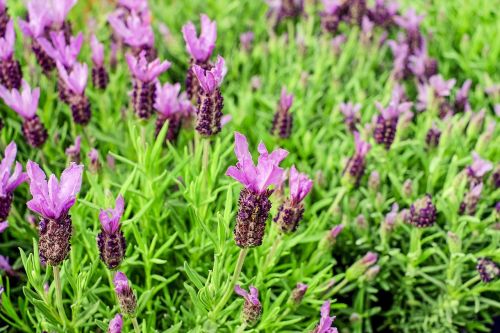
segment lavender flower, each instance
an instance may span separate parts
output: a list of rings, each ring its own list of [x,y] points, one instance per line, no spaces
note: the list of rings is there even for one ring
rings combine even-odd
[[[197,106],[198,104],[197,113],[196,129],[202,136],[209,136],[217,134],[221,131],[221,118],[223,114],[222,111],[224,105],[220,87],[227,71],[224,58],[219,55],[215,67],[208,71],[195,64],[193,70],[201,88],[198,94]]]
[[[156,125],[155,135],[158,136],[163,126],[168,120],[168,130],[166,136],[166,141],[175,141],[177,138],[181,127],[182,117],[185,113],[181,103],[190,103],[184,95],[179,95],[181,88],[179,82],[173,85],[168,83],[162,86],[158,81],[156,89],[157,94],[154,106],[158,114]]]
[[[437,60],[428,56],[427,51],[425,40],[424,41],[421,49],[416,51],[416,52],[408,57],[409,62],[408,67],[411,72],[422,82],[429,80],[433,76],[435,76],[438,72],[438,65]]]
[[[240,37],[240,45],[243,51],[246,52],[250,52],[252,48],[252,44],[254,40],[254,34],[252,31],[248,31],[246,32],[241,34]]]
[[[4,271],[8,274],[10,275],[14,275],[15,273],[12,267],[9,262],[9,258],[2,255],[0,255],[0,270]],[[0,294],[1,296],[1,292]]]
[[[488,283],[492,281],[499,276],[500,276],[500,269],[497,264],[493,261],[487,258],[480,258],[478,261],[476,268],[479,273],[481,279],[484,283]]]
[[[313,183],[311,179],[306,174],[300,173],[296,170],[295,166],[292,166],[290,170],[289,184],[290,188],[290,197],[286,199],[284,203],[279,207],[277,215],[274,219],[281,231],[285,233],[294,232],[297,228],[299,223],[302,219],[304,211],[304,206],[302,202],[303,200],[311,190]]]
[[[473,159],[473,163],[467,167],[467,174],[470,182],[472,186],[482,182],[483,178],[487,173],[493,169],[493,164],[487,160],[483,160],[475,151],[472,154]]]
[[[395,202],[392,206],[391,211],[386,215],[383,223],[382,226],[386,231],[392,231],[394,228],[398,218],[399,205]]]
[[[14,47],[15,43],[15,33],[13,24],[13,20],[9,20],[5,28],[5,32],[0,39],[0,84],[4,86],[9,90],[14,89],[19,89],[21,85],[22,73],[20,65],[18,61],[13,58]],[[0,14],[0,19],[2,18]]]
[[[77,0],[47,0],[44,4],[46,6],[48,18],[50,19],[51,25],[51,29],[54,31],[63,31],[68,40],[71,33],[71,27],[66,20],[68,14],[72,7],[76,4]]]
[[[92,173],[94,173],[98,172],[101,166],[100,164],[99,157],[99,153],[97,149],[93,148],[92,148],[88,154],[89,155],[87,155],[90,161],[88,168]]]
[[[113,29],[114,32],[124,43],[132,48],[132,53],[137,56],[144,52],[145,57],[149,60],[155,57],[154,42],[154,33],[150,23],[149,14],[145,13],[139,14],[134,11],[124,17],[122,11],[119,10],[108,17],[108,21]]]
[[[33,198],[27,204],[28,208],[34,212],[40,215],[41,219],[39,226],[39,249],[41,261],[46,263],[52,266],[56,266],[63,262],[70,250],[70,240],[72,232],[72,225],[71,216],[68,214],[69,210],[74,204],[76,200],[76,196],[80,190],[83,170],[83,166],[72,163],[61,175],[60,182],[58,182],[55,176],[51,175],[47,183],[45,172],[34,162],[28,160],[27,169],[27,173],[30,180],[30,191]]]
[[[267,16],[272,19],[274,24],[277,24],[286,18],[293,18],[298,17],[303,14],[304,8],[304,0],[266,0],[267,5],[268,4],[269,8]]]
[[[6,221],[2,222],[0,222],[0,234],[4,232],[9,226],[9,223]],[[4,198],[0,197],[0,201]]]
[[[345,225],[344,224],[341,224],[334,226],[332,229],[327,232],[326,239],[326,243],[329,247],[333,246],[336,242],[337,238],[342,231],[345,227]]]
[[[0,221],[5,221],[9,214],[13,198],[13,191],[22,183],[27,179],[27,175],[22,172],[22,165],[18,162],[15,163],[15,167],[13,168],[17,152],[17,145],[13,141],[6,147],[4,157],[0,164]],[[9,224],[3,224],[2,233]],[[6,221],[1,223],[7,223]]]
[[[398,2],[391,2],[387,4],[385,0],[375,0],[375,7],[368,9],[367,16],[372,21],[378,26],[385,28],[389,28],[395,24],[394,20],[399,8]]]
[[[304,297],[304,296],[307,291],[308,287],[308,285],[301,283],[297,283],[296,287],[292,290],[291,297],[291,301],[292,301],[294,305],[299,305]]]
[[[371,150],[371,145],[361,139],[359,133],[356,131],[353,133],[355,141],[355,152],[353,156],[349,159],[343,172],[343,175],[347,177],[348,181],[353,184],[358,185],[365,171],[366,155]]]
[[[410,207],[410,212],[409,223],[419,228],[429,227],[435,224],[436,220],[437,211],[432,201],[432,196],[428,194],[413,203]]]
[[[136,296],[133,291],[125,274],[119,271],[115,273],[113,281],[115,288],[115,292],[119,302],[122,313],[130,315],[134,315],[136,310],[137,302]]]
[[[311,333],[338,333],[338,329],[332,326],[334,321],[336,317],[335,316],[331,317],[330,316],[330,301],[325,301],[322,306],[321,309],[321,316],[319,324],[316,327]]]
[[[61,79],[67,87],[69,105],[70,105],[74,122],[83,126],[87,125],[90,121],[91,117],[91,107],[88,99],[85,94],[85,90],[87,86],[88,74],[88,68],[87,64],[76,63],[72,68],[71,72],[68,72],[64,66],[58,60],[57,65],[58,71]]]
[[[7,12],[6,1],[7,0],[0,0],[0,37],[2,37],[5,35],[8,23],[10,19],[10,18]],[[1,291],[0,294],[1,296]]]
[[[496,189],[500,188],[500,163],[495,169],[493,173],[491,178],[492,180],[493,187]]]
[[[75,143],[67,148],[65,152],[71,162],[73,162],[77,164],[79,164],[81,159],[80,155],[81,147],[81,138],[82,137],[78,136],[75,139]]]
[[[409,111],[412,105],[411,102],[398,103],[393,100],[386,109],[379,102],[376,105],[380,112],[380,114],[377,118],[376,126],[374,132],[374,137],[376,142],[384,145],[387,150],[389,150],[395,138],[397,126],[400,114]]]
[[[264,235],[266,223],[271,206],[269,198],[273,191],[267,188],[272,185],[277,186],[283,177],[284,170],[279,167],[279,163],[288,155],[287,151],[282,149],[278,149],[269,154],[264,144],[260,142],[258,149],[260,155],[257,166],[254,165],[251,155],[248,149],[248,142],[244,135],[237,132],[235,134],[235,153],[238,159],[236,166],[230,166],[225,174],[229,176],[243,184],[245,188],[241,191],[239,199],[239,207],[235,229],[234,228],[235,241],[238,246],[244,248],[260,246]]]
[[[438,146],[439,144],[440,139],[441,135],[441,132],[434,122],[432,126],[429,130],[426,135],[426,143],[429,148],[433,148]]]
[[[108,333],[122,333],[123,323],[122,315],[118,314],[110,321],[108,328]]]
[[[393,75],[396,80],[401,80],[405,78],[409,75],[410,71],[409,65],[410,49],[408,44],[404,41],[400,41],[388,40],[387,43],[391,49],[394,58],[393,63]]]
[[[440,75],[434,75],[429,79],[429,83],[436,97],[446,97],[450,95],[451,91],[455,84],[456,80],[452,79],[447,81],[443,79],[444,78]]]
[[[236,285],[234,288],[235,293],[240,296],[244,298],[244,302],[243,309],[241,313],[241,317],[242,321],[246,323],[247,325],[251,326],[255,325],[260,318],[262,311],[262,306],[258,298],[258,290],[254,286],[250,286],[249,292],[241,288],[240,285]]]
[[[339,25],[341,21],[346,19],[348,15],[349,11],[348,6],[340,1],[336,0],[322,0],[323,6],[324,8],[322,12],[320,12],[321,22],[322,27],[325,31],[333,34],[337,33]]]
[[[201,32],[198,38],[196,33],[196,29],[193,23],[189,22],[183,26],[182,31],[187,50],[196,64],[200,65],[208,62],[209,59],[215,47],[217,36],[217,26],[215,21],[211,21],[207,15],[203,14],[200,16],[201,20]]]
[[[373,281],[379,273],[381,268],[379,265],[375,265],[371,267],[365,272],[366,281]]]
[[[119,0],[118,2],[118,6],[122,8],[124,8],[130,12],[136,11],[134,12],[140,13],[147,12],[149,9],[147,0]]]
[[[410,8],[405,14],[404,16],[396,16],[394,20],[396,23],[406,31],[406,40],[409,47],[411,53],[414,54],[419,50],[421,50],[423,43],[423,37],[420,31],[420,24],[424,17],[425,16],[418,15],[414,9]]]
[[[124,199],[120,194],[116,200],[115,209],[100,210],[99,219],[101,223],[101,231],[97,237],[97,242],[101,259],[109,269],[116,269],[122,261],[125,255],[126,245],[123,233],[120,229],[120,220],[124,211]]]
[[[464,112],[470,111],[471,109],[468,97],[470,88],[472,83],[472,81],[467,79],[459,90],[456,95],[454,107],[454,111],[455,113]]]
[[[371,172],[368,182],[368,186],[373,192],[378,191],[380,184],[380,176],[377,170]]]
[[[167,61],[160,62],[158,58],[149,63],[146,58],[146,54],[144,51],[140,53],[139,57],[135,57],[130,54],[126,55],[127,62],[131,73],[133,77],[133,82],[132,103],[137,116],[142,119],[148,119],[152,114],[156,96],[156,84],[158,76],[170,68],[170,63]]]
[[[92,71],[92,80],[94,87],[102,90],[106,88],[109,82],[109,76],[107,71],[104,65],[104,45],[99,42],[95,35],[92,35],[90,44],[92,51],[92,60],[93,64]]]
[[[460,203],[459,213],[461,214],[470,215],[474,215],[476,211],[477,205],[480,199],[481,194],[483,187],[483,183],[478,183],[478,184],[471,186],[470,190],[469,191],[465,196],[461,204]]]
[[[293,124],[293,117],[289,111],[293,103],[294,98],[293,94],[288,94],[286,89],[284,86],[281,91],[281,94],[277,110],[274,116],[272,126],[271,133],[281,138],[287,138],[290,136]]]
[[[26,81],[22,80],[22,91],[15,89],[9,90],[2,86],[0,86],[0,96],[8,106],[22,117],[23,119],[22,131],[25,138],[30,145],[34,147],[39,147],[44,144],[48,136],[47,131],[36,114],[38,106],[40,92],[40,88],[36,88],[32,90]]]
[[[361,104],[354,104],[350,102],[346,103],[341,103],[340,106],[340,110],[344,116],[344,120],[346,125],[351,132],[357,131],[356,130],[356,128],[360,121],[360,114],[359,112],[361,108]]]

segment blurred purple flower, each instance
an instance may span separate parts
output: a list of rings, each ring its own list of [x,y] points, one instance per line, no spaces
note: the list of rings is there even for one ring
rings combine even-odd
[[[293,123],[293,118],[289,111],[293,103],[294,98],[293,94],[288,94],[286,88],[287,87],[282,87],[280,99],[278,104],[278,108],[274,116],[271,131],[271,133],[281,138],[288,138],[291,134]]]
[[[211,94],[218,88],[219,88],[227,72],[224,58],[218,55],[217,61],[214,67],[210,70],[206,70],[196,64],[193,68],[196,76],[201,86],[205,93]]]
[[[97,242],[100,253],[101,260],[104,262],[109,269],[116,269],[122,261],[125,255],[126,245],[123,233],[120,229],[120,220],[122,217],[124,210],[124,198],[120,195],[116,198],[115,208],[113,209],[100,210],[99,219],[102,227],[100,232],[97,237]]]
[[[74,144],[69,146],[65,151],[66,155],[69,157],[70,161],[79,164],[80,162],[81,139],[81,138],[82,137],[78,136],[75,138],[75,142]]]
[[[106,333],[122,333],[123,321],[122,316],[119,314],[117,314],[110,322],[108,328],[108,332]]]
[[[183,26],[182,31],[187,50],[195,61],[199,63],[204,63],[208,61],[215,47],[215,43],[217,38],[217,26],[215,21],[211,21],[207,15],[203,14],[201,16],[201,32],[199,37],[197,38],[196,29],[193,23],[189,22]]]
[[[357,125],[360,121],[360,114],[359,112],[361,108],[361,104],[354,104],[350,102],[346,103],[341,103],[340,106],[340,110],[344,116],[344,120],[346,125],[351,132],[355,132]]]
[[[469,101],[469,92],[472,82],[470,79],[466,80],[462,86],[458,91],[456,95],[454,109],[455,113],[462,112],[466,112],[471,110],[470,104]]]
[[[2,233],[9,227],[9,223],[6,221],[2,222],[0,222],[0,233]],[[0,196],[0,201],[2,201],[2,199]],[[1,202],[0,204],[1,206]]]
[[[240,285],[236,285],[234,288],[235,293],[240,296],[244,298],[245,302],[244,303],[242,314],[242,320],[246,323],[250,325],[254,325],[259,319],[261,315],[262,310],[262,306],[258,298],[258,290],[254,286],[250,286],[248,292],[240,287]]]
[[[133,48],[136,53],[152,49],[154,45],[154,33],[149,20],[148,15],[140,15],[134,11],[131,12],[129,16],[123,17],[122,12],[119,10],[108,16],[108,21],[116,34],[122,39],[124,43]]]
[[[446,97],[450,95],[451,90],[455,84],[456,80],[454,79],[450,79],[452,80],[445,81],[441,75],[433,75],[429,80],[429,84],[432,89],[433,89],[435,96],[440,97]]]
[[[137,300],[135,295],[125,274],[119,271],[115,273],[113,281],[115,288],[115,292],[119,302],[122,313],[130,315],[134,315],[137,305]]]
[[[472,164],[467,167],[467,173],[469,177],[471,184],[475,185],[476,184],[481,182],[486,173],[487,173],[493,169],[493,164],[486,160],[481,159],[481,158],[477,152],[472,153],[473,160]]]
[[[321,318],[319,323],[317,327],[310,333],[338,333],[338,329],[332,326],[334,321],[336,317],[335,316],[331,317],[330,316],[330,301],[325,301],[322,306],[321,309]]]
[[[240,45],[243,51],[248,52],[250,52],[252,47],[252,44],[254,40],[254,34],[252,31],[248,31],[246,32],[241,34],[240,37]]]
[[[18,162],[16,162],[17,146],[13,140],[5,149],[4,157],[0,164],[0,220],[1,224],[0,229],[2,233],[8,225],[8,223],[4,222],[7,218],[10,212],[13,198],[13,191],[22,183],[27,180],[27,174],[22,171],[22,165]]]
[[[71,37],[69,43],[66,43],[66,39],[63,31],[56,32],[52,31],[50,35],[51,40],[50,41],[43,37],[38,38],[38,42],[44,50],[56,63],[59,62],[67,69],[71,69],[77,60],[78,54],[80,53],[81,47],[83,43],[83,34],[79,33],[76,37]]]

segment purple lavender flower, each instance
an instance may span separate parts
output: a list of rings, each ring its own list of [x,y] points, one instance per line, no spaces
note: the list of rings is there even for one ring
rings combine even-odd
[[[450,95],[451,91],[455,84],[456,80],[452,79],[447,81],[443,79],[444,78],[440,75],[433,75],[429,80],[429,84],[430,86],[433,90],[435,96],[438,97],[447,97]]]
[[[367,14],[370,20],[374,22],[378,26],[385,28],[391,27],[395,24],[394,19],[398,12],[399,6],[397,2],[391,2],[387,4],[385,0],[375,0],[375,5],[373,8],[369,8]]]
[[[371,149],[371,145],[361,139],[359,133],[355,130],[353,134],[355,141],[355,152],[353,156],[349,159],[343,172],[343,175],[346,176],[348,181],[353,184],[358,185],[365,171],[366,156]]]
[[[335,244],[338,237],[345,227],[345,225],[344,224],[340,224],[335,226],[330,230],[328,232],[326,238],[327,244],[328,246],[332,246]]]
[[[4,232],[9,226],[9,223],[6,221],[2,221],[4,222],[0,222],[0,234]],[[0,201],[4,198],[0,197]]]
[[[248,31],[246,32],[241,34],[240,37],[240,45],[243,51],[246,52],[250,52],[252,48],[252,44],[254,40],[254,34],[252,31]]]
[[[39,226],[39,249],[41,261],[52,266],[56,266],[63,262],[70,250],[70,240],[72,232],[72,225],[71,216],[68,214],[69,210],[74,204],[76,200],[76,196],[80,190],[83,170],[83,166],[72,163],[69,167],[62,172],[59,183],[54,175],[51,175],[47,183],[45,172],[34,162],[28,161],[27,168],[27,173],[30,180],[30,191],[33,198],[27,204],[28,208],[34,212],[40,215],[41,219]]]
[[[109,16],[108,21],[113,29],[114,33],[127,45],[131,47],[133,55],[137,56],[144,52],[145,56],[148,60],[152,60],[155,56],[156,52],[154,49],[154,33],[150,21],[149,14],[147,13],[139,14],[134,11],[124,17],[122,11],[118,10]]]
[[[211,136],[221,132],[221,118],[223,114],[222,111],[224,105],[220,87],[227,71],[224,58],[219,55],[215,67],[208,71],[197,65],[194,65],[193,70],[201,89],[198,94],[197,106],[198,104],[197,113],[196,129],[202,136]]]
[[[73,118],[74,122],[83,126],[87,125],[90,121],[91,117],[91,107],[88,99],[85,94],[85,90],[87,86],[88,76],[88,68],[87,64],[75,63],[70,72],[57,60],[57,66],[60,77],[68,89],[68,102],[71,108]]]
[[[277,24],[286,18],[294,18],[298,17],[303,14],[304,10],[304,0],[266,0],[267,5],[268,4],[269,8],[267,16],[273,20],[273,24]]]
[[[234,288],[235,293],[240,296],[244,298],[244,302],[243,309],[241,313],[241,317],[242,321],[251,326],[255,325],[260,318],[262,311],[262,306],[258,298],[258,289],[251,285],[248,292],[240,287],[240,285],[236,285]]]
[[[158,114],[155,133],[157,137],[164,125],[168,120],[168,130],[166,136],[166,141],[174,141],[177,139],[181,126],[182,118],[185,114],[182,103],[190,103],[184,95],[179,95],[181,88],[179,82],[173,85],[168,83],[162,86],[158,81],[156,89],[157,93],[156,100],[154,106]]]
[[[9,214],[13,198],[13,191],[23,182],[27,180],[27,176],[22,170],[22,165],[18,162],[15,163],[15,167],[13,168],[17,152],[17,147],[14,141],[13,141],[6,147],[4,157],[0,164],[0,221],[5,221]],[[9,224],[3,224],[3,231]],[[1,223],[7,223],[6,221]]]
[[[183,26],[182,31],[187,50],[196,64],[200,65],[204,63],[207,63],[215,47],[217,36],[217,26],[215,21],[211,21],[207,15],[203,14],[201,16],[201,32],[199,37],[197,36],[195,27],[193,23],[189,22]]]
[[[101,167],[99,159],[99,152],[97,149],[93,148],[92,148],[88,154],[87,157],[89,158],[90,162],[88,166],[89,171],[90,171],[93,173],[97,173]]]
[[[225,174],[229,176],[243,184],[245,188],[241,191],[239,199],[239,207],[235,229],[234,228],[235,241],[238,246],[244,248],[260,246],[264,235],[266,223],[271,206],[269,198],[273,191],[268,188],[272,185],[277,186],[283,177],[284,170],[279,167],[279,163],[288,155],[287,151],[282,149],[278,149],[269,154],[264,144],[260,142],[258,149],[260,155],[257,166],[254,165],[251,154],[248,149],[248,143],[246,137],[236,131],[235,136],[235,153],[238,159],[238,163],[234,166],[229,167]]]
[[[9,262],[9,258],[2,255],[0,255],[0,271],[4,271],[8,274],[10,275],[14,275],[15,273],[15,272]],[[1,292],[0,294],[1,296]]]
[[[122,315],[118,314],[110,321],[107,333],[122,333],[123,323]]]
[[[410,53],[415,54],[419,50],[421,50],[423,43],[423,37],[420,31],[420,24],[424,17],[423,15],[418,15],[414,9],[410,8],[405,14],[404,16],[396,16],[394,20],[395,20],[396,24],[405,29],[406,33],[406,40],[410,50]]]
[[[101,223],[101,231],[97,237],[97,242],[100,253],[100,257],[101,259],[109,269],[114,269],[118,267],[122,261],[125,255],[126,245],[123,233],[120,229],[120,220],[124,211],[124,200],[120,194],[116,200],[115,209],[100,210],[99,219]]]
[[[437,211],[432,201],[432,196],[428,194],[414,202],[410,207],[409,223],[419,228],[429,227],[435,224],[436,220]]]
[[[409,56],[409,62],[408,67],[411,72],[422,82],[426,81],[430,78],[438,73],[438,65],[437,60],[428,56],[427,51],[426,43],[425,38],[421,49],[416,51],[415,53]]]
[[[454,111],[455,113],[464,112],[470,111],[471,109],[468,96],[472,81],[467,79],[459,90],[456,95],[454,107]]]
[[[408,44],[404,41],[400,41],[388,40],[387,43],[391,49],[394,58],[393,63],[393,75],[396,80],[401,80],[405,78],[409,75],[410,71],[409,65],[410,49]]]
[[[360,119],[360,114],[359,112],[361,108],[361,104],[354,104],[350,102],[346,103],[341,103],[340,106],[340,110],[344,116],[344,120],[346,125],[351,132],[357,131],[356,130],[358,123],[359,125]]]
[[[6,1],[7,0],[0,0],[0,37],[2,37],[5,35],[8,22],[9,22],[10,18],[7,12]],[[0,294],[1,296],[1,292]]]
[[[92,60],[93,64],[92,71],[92,80],[94,87],[104,90],[107,86],[109,82],[109,76],[107,71],[104,65],[104,45],[98,41],[95,35],[92,35],[90,44],[92,51]]]
[[[388,231],[392,231],[394,228],[398,218],[399,206],[396,202],[392,206],[391,210],[385,217],[383,224],[383,228]]]
[[[380,184],[380,176],[377,170],[371,172],[368,182],[368,186],[371,190],[375,192],[378,191]]]
[[[435,123],[433,123],[432,127],[429,129],[426,135],[426,143],[429,148],[433,148],[438,146],[440,141],[441,133],[440,129],[437,127]]]
[[[368,281],[373,281],[379,273],[381,268],[379,265],[375,265],[371,267],[365,272],[365,276],[367,280]]]
[[[292,166],[290,170],[289,184],[290,188],[290,197],[286,199],[284,203],[279,208],[277,214],[273,221],[277,223],[280,230],[285,233],[295,232],[299,223],[302,219],[304,211],[304,206],[302,202],[303,200],[311,190],[313,183],[311,179],[306,174],[300,173],[296,170],[295,166]]]
[[[73,162],[77,164],[79,164],[81,159],[80,155],[81,147],[81,138],[82,137],[78,136],[75,139],[75,143],[67,148],[65,152],[71,162]]]
[[[473,163],[467,167],[467,174],[470,182],[472,186],[476,185],[482,182],[483,178],[487,173],[493,169],[493,164],[487,160],[483,160],[475,151],[472,154],[473,159]]]
[[[118,2],[118,6],[122,8],[124,8],[131,12],[134,11],[140,13],[150,10],[149,9],[147,0],[119,0]]]
[[[32,0],[27,3],[29,21],[26,21],[19,19],[19,25],[21,30],[26,37],[31,38],[31,46],[37,60],[45,75],[49,75],[51,71],[55,68],[55,63],[43,49],[38,42],[38,38],[43,36],[52,23],[49,12],[49,8],[44,1]]]
[[[47,131],[36,114],[38,106],[40,92],[40,88],[36,88],[32,90],[26,81],[22,80],[22,91],[15,89],[9,91],[9,90],[0,85],[0,96],[8,106],[23,118],[23,122],[22,129],[24,137],[29,144],[34,147],[39,147],[44,144],[48,136]]]
[[[386,109],[379,103],[375,103],[380,112],[380,114],[377,118],[376,126],[374,131],[374,135],[375,141],[379,144],[383,144],[387,150],[389,150],[395,138],[398,123],[400,114],[406,112],[410,110],[412,106],[411,102],[398,103],[393,100]]]
[[[44,4],[47,9],[47,14],[49,19],[51,23],[51,29],[54,31],[63,31],[68,39],[71,34],[71,27],[69,23],[66,19],[69,12],[73,7],[76,4],[77,0],[47,0]]]
[[[301,283],[297,283],[296,287],[292,290],[291,297],[291,301],[292,301],[294,305],[299,305],[304,297],[304,296],[307,291],[308,287],[308,285]]]
[[[325,301],[322,306],[321,309],[321,316],[319,324],[316,327],[311,333],[338,333],[338,332],[337,328],[333,327],[333,323],[336,317],[335,316],[331,317],[330,316],[330,301]]]
[[[481,193],[483,188],[483,184],[482,182],[475,185],[472,185],[470,189],[466,194],[461,204],[460,203],[459,213],[463,215],[474,215],[476,211],[477,205],[480,199]]]
[[[132,103],[137,116],[142,119],[147,119],[151,117],[156,97],[156,84],[158,76],[170,68],[170,63],[167,61],[160,62],[158,58],[149,63],[146,58],[146,54],[144,51],[140,53],[139,57],[135,57],[130,54],[126,55],[127,62],[131,73],[133,77],[133,82]]]
[[[115,292],[119,302],[122,313],[130,315],[134,314],[136,310],[137,302],[136,297],[133,291],[125,274],[119,271],[115,275],[113,281],[115,288]]]
[[[294,98],[293,94],[288,94],[286,89],[284,86],[281,91],[281,94],[277,110],[274,116],[272,126],[271,133],[281,138],[288,138],[291,134],[293,123],[293,117],[289,111],[293,103]]]
[[[479,273],[481,279],[484,283],[488,283],[500,276],[500,269],[497,264],[493,261],[487,258],[480,258],[478,261],[476,268]]]
[[[325,31],[333,34],[337,33],[340,23],[347,18],[349,13],[349,9],[347,5],[338,0],[322,0],[323,6],[324,8],[322,12],[320,12],[321,22],[322,27]]]
[[[13,24],[13,20],[9,20],[5,27],[5,31],[2,37],[0,37],[0,84],[4,86],[9,90],[14,89],[19,89],[21,85],[22,73],[20,65],[18,61],[14,59],[13,55],[15,42],[15,33]],[[0,17],[1,20],[1,14]]]

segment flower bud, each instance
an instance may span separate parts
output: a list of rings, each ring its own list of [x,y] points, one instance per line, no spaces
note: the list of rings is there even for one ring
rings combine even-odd
[[[410,212],[409,223],[419,228],[432,226],[436,221],[436,216],[437,212],[435,207],[432,201],[432,197],[428,194],[420,199],[410,206]]]
[[[244,302],[243,309],[241,313],[241,318],[243,322],[250,326],[254,326],[258,321],[260,319],[262,310],[262,306],[258,298],[258,290],[253,286],[249,287],[250,293],[240,287],[240,285],[236,285],[234,289],[236,294],[244,298]]]
[[[378,255],[377,254],[372,252],[368,252],[364,257],[353,264],[352,266],[347,269],[346,274],[345,276],[348,281],[353,281],[357,279],[366,272],[368,268],[376,263],[378,259]]]
[[[306,284],[301,283],[297,283],[296,287],[292,292],[291,297],[291,301],[296,305],[300,304],[304,296],[307,291],[308,287]]]
[[[377,192],[380,186],[380,177],[378,172],[377,171],[373,171],[370,175],[368,183],[368,186],[372,191]]]
[[[500,269],[496,263],[491,260],[487,258],[482,258],[478,260],[478,262],[476,268],[479,273],[480,277],[483,282],[488,283],[492,281],[500,275]]]
[[[115,287],[115,292],[119,302],[122,313],[134,316],[137,304],[136,297],[132,289],[129,284],[129,282],[125,274],[121,272],[116,272],[113,282]]]

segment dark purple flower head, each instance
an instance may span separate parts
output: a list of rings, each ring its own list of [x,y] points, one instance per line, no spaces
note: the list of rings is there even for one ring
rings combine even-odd
[[[110,321],[107,333],[122,333],[123,323],[122,315],[118,314]]]
[[[390,26],[394,23],[394,19],[398,12],[399,6],[397,2],[391,2],[387,4],[385,0],[376,0],[373,8],[368,10],[368,16],[373,22],[379,26],[386,27]]]
[[[454,86],[456,81],[455,79],[450,79],[452,80],[445,81],[441,75],[434,75],[429,79],[429,83],[434,92],[435,96],[440,97],[446,97],[450,95],[451,91],[451,90]]]
[[[472,153],[473,160],[472,164],[467,168],[467,172],[469,177],[475,182],[474,180],[478,180],[480,181],[484,176],[487,173],[493,169],[493,164],[490,162],[486,160],[481,159],[481,157],[475,152]]]
[[[257,322],[261,315],[262,310],[262,306],[258,298],[258,290],[254,286],[250,286],[249,292],[241,288],[240,285],[236,285],[234,288],[235,293],[245,299],[243,310],[241,314],[242,320],[249,325],[253,325]]]
[[[207,15],[203,14],[201,16],[201,32],[199,37],[197,37],[195,25],[191,22],[188,22],[182,29],[183,36],[186,43],[186,47],[192,58],[201,63],[207,62],[211,55],[215,47],[215,43],[217,38],[217,27],[215,21],[211,21]]]
[[[483,184],[484,183],[480,182],[474,185],[471,185],[469,192],[467,192],[460,206],[459,211],[460,214],[473,215],[476,211],[477,205],[479,202],[481,194],[483,188]]]
[[[497,264],[493,261],[487,258],[480,258],[478,261],[476,268],[479,273],[480,277],[483,282],[488,283],[492,281],[499,276],[500,276],[500,269]]]
[[[13,140],[5,149],[4,157],[0,163],[0,199],[6,196],[11,193],[22,183],[28,179],[27,174],[22,171],[22,165],[18,162],[15,163],[15,167],[13,168],[16,157],[17,151],[17,146]]]
[[[42,47],[47,54],[56,62],[60,62],[66,69],[71,69],[76,62],[79,52],[80,54],[81,47],[83,43],[83,34],[79,33],[76,37],[71,37],[69,42],[67,45],[65,36],[64,31],[50,32],[51,41],[50,41],[43,37],[38,38],[38,42]]]
[[[321,316],[320,321],[318,325],[311,333],[338,333],[338,329],[332,326],[334,321],[336,317],[335,316],[331,317],[330,316],[330,301],[325,301],[322,306],[321,309]]]
[[[30,183],[30,191],[33,198],[27,204],[28,208],[45,218],[56,220],[66,215],[71,207],[73,206],[76,200],[76,196],[80,190],[83,170],[83,166],[72,163],[69,167],[62,172],[59,183],[56,176],[52,174],[47,182],[45,174],[37,163],[29,161],[26,168]]]
[[[435,123],[434,122],[432,126],[428,131],[426,137],[426,143],[428,147],[437,147],[439,144],[440,139],[441,135],[441,130],[437,127]]]
[[[238,160],[237,166],[232,166],[227,169],[226,175],[231,177],[238,181],[251,191],[257,193],[263,193],[272,185],[278,185],[283,176],[284,170],[279,165],[282,160],[289,154],[285,149],[278,149],[269,154],[264,144],[260,142],[258,149],[260,156],[256,167],[253,161],[252,157],[248,149],[248,143],[245,136],[235,131],[235,153]]]
[[[102,67],[104,62],[104,45],[101,43],[99,41],[95,35],[92,35],[90,43],[92,52],[92,60],[95,66],[100,67]]]
[[[150,23],[150,18],[148,13],[143,13],[139,14],[133,11],[124,18],[122,11],[118,10],[109,16],[108,21],[112,27],[114,32],[128,45],[134,48],[152,48],[154,45],[154,33]]]
[[[435,224],[436,220],[437,211],[432,201],[432,197],[428,194],[421,198],[416,201],[411,205],[410,210],[409,223],[415,226],[420,228],[429,227]]]
[[[20,28],[24,35],[28,37],[36,39],[45,33],[46,28],[51,24],[51,20],[49,12],[49,8],[44,1],[32,0],[27,3],[29,21],[25,21],[20,19],[18,20]]]
[[[135,295],[125,274],[119,271],[115,275],[114,280],[113,278],[113,283],[115,287],[115,292],[119,302],[123,314],[133,315],[135,312],[137,304],[137,300]]]
[[[201,86],[205,93],[211,94],[218,88],[219,88],[227,72],[224,58],[218,55],[217,61],[214,67],[210,70],[205,70],[200,66],[194,65],[193,69],[196,76]]]
[[[167,61],[160,62],[159,58],[154,60],[155,61],[149,62],[146,58],[146,52],[143,50],[137,58],[130,53],[126,55],[126,59],[130,70],[134,78],[142,82],[148,83],[156,80],[158,76],[170,68],[171,64]]]
[[[0,60],[5,61],[11,59],[14,51],[15,39],[15,33],[12,19],[8,21],[6,28],[5,35],[2,37],[0,37]]]
[[[4,87],[0,85],[0,97],[4,100],[5,104],[25,119],[31,119],[35,117],[37,111],[40,92],[39,88],[32,89],[26,81],[22,80],[22,90],[13,89],[9,91],[9,90]]]
[[[471,108],[469,102],[469,92],[472,82],[471,80],[466,80],[462,86],[458,91],[456,95],[455,102],[455,112],[463,112],[470,111]]]
[[[120,220],[123,214],[124,210],[124,198],[120,195],[116,198],[115,208],[113,209],[100,210],[99,219],[103,230],[110,234],[114,234],[119,230],[120,226]]]
[[[354,104],[350,102],[346,103],[341,103],[340,106],[340,110],[344,116],[344,120],[349,129],[349,130],[353,131],[356,130],[356,126],[360,121],[360,114],[359,112],[361,108],[361,104]]]
[[[72,67],[72,68],[69,72],[61,62],[57,61],[57,67],[61,78],[64,82],[68,88],[71,93],[75,95],[83,96],[87,86],[88,76],[88,68],[87,64],[83,64],[76,62]]]

